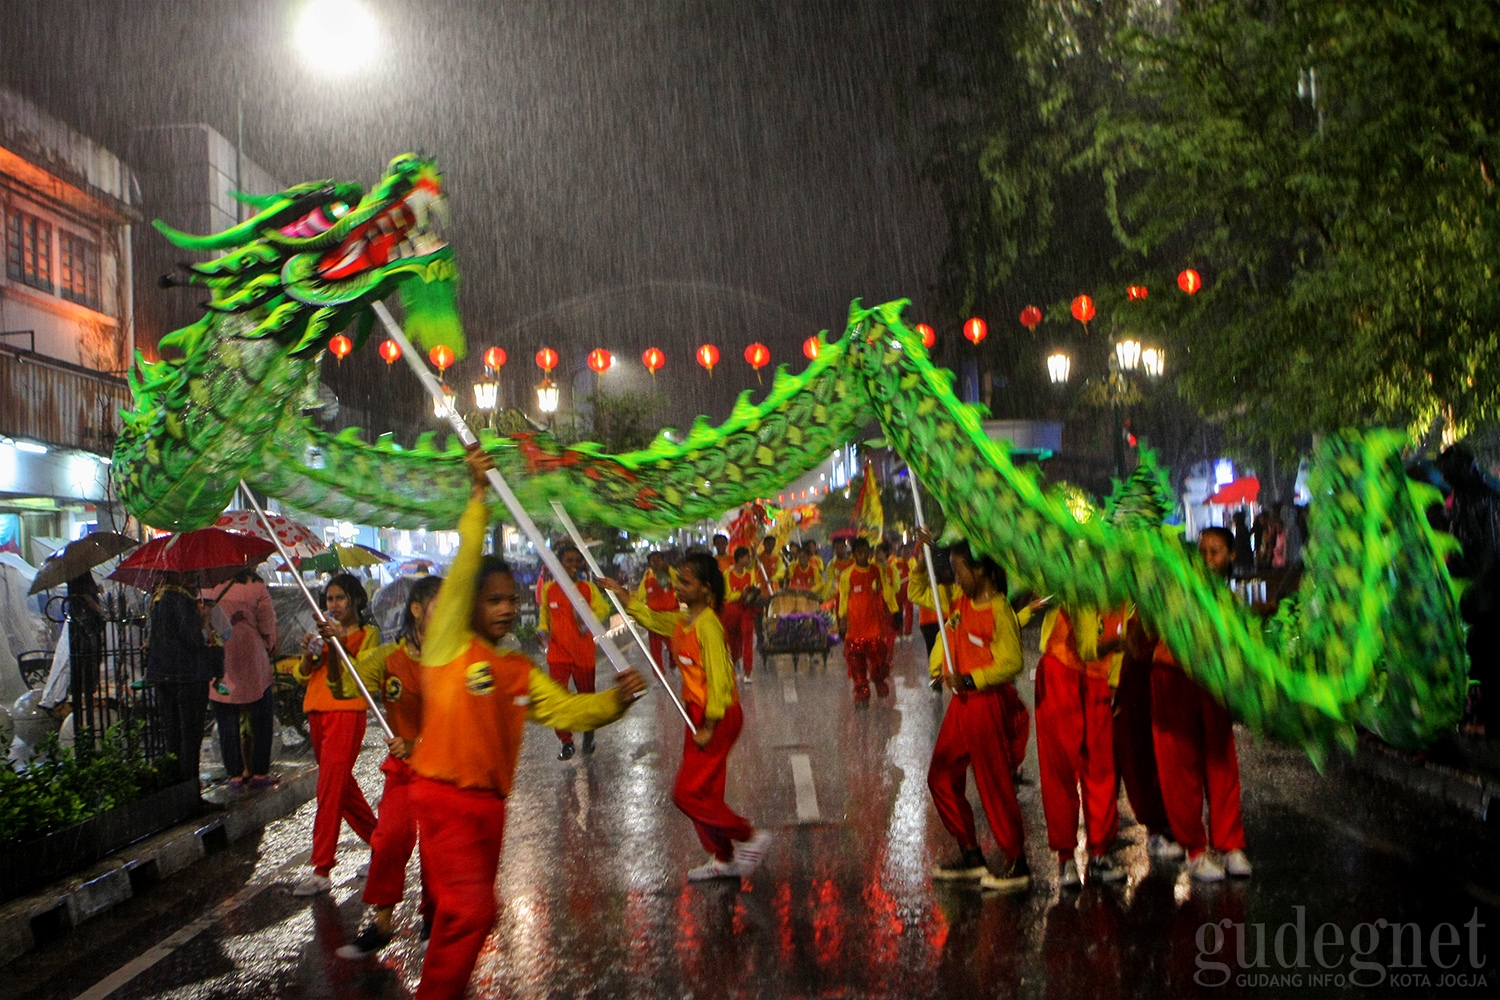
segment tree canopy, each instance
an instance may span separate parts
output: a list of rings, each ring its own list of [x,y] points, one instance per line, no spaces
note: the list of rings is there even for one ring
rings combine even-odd
[[[1456,436],[1500,419],[1500,304],[1492,271],[1496,248],[1496,117],[1500,107],[1500,6],[1491,0],[1180,0],[1174,5],[1125,0],[1032,0],[988,11],[959,41],[950,24],[928,66],[933,89],[953,96],[969,83],[933,172],[949,205],[953,234],[950,279],[969,303],[1025,279],[1047,289],[1053,276],[1031,272],[1061,241],[1094,240],[1101,220],[1114,236],[1109,255],[1093,254],[1071,278],[1097,301],[1099,327],[1139,331],[1166,344],[1180,391],[1205,414],[1224,416],[1240,437],[1276,444],[1349,424],[1386,423]],[[1192,297],[1178,292],[1174,276],[1188,266],[1202,273],[1204,289]],[[1086,210],[1068,231],[1055,223],[1081,199]],[[1126,284],[1148,285],[1146,300],[1128,300]],[[1049,310],[1048,322],[1071,322],[1061,301]],[[988,42],[996,51],[965,60]]]

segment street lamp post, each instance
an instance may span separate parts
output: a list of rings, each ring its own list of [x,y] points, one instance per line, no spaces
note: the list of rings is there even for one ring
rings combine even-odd
[[[1112,455],[1117,478],[1123,480],[1126,474],[1125,435],[1124,424],[1127,408],[1138,390],[1131,377],[1141,370],[1153,383],[1163,375],[1165,368],[1165,350],[1157,347],[1146,347],[1138,340],[1127,336],[1116,342],[1107,362],[1107,375],[1102,385],[1102,401],[1110,407],[1113,443]],[[1072,368],[1071,357],[1061,349],[1056,349],[1046,359],[1049,381],[1061,389],[1069,380]],[[1097,396],[1095,403],[1102,402]]]

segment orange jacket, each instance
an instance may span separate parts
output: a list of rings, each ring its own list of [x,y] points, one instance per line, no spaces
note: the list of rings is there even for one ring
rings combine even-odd
[[[300,670],[293,674],[300,680],[305,680],[307,687],[303,702],[303,712],[320,711],[368,711],[368,706],[364,699],[355,692],[355,697],[346,699],[336,697],[328,682],[328,668],[332,658],[338,654],[326,643],[323,652],[305,678],[299,676]],[[380,642],[379,629],[373,625],[366,625],[361,629],[346,636],[342,643],[351,660],[355,660],[362,648],[372,648]]]
[[[550,633],[546,659],[549,663],[589,665],[595,663],[595,646],[593,636],[579,619],[560,583],[554,580],[548,583],[543,592],[543,599],[538,607],[538,630]],[[602,621],[607,621],[612,613],[610,605],[600,589],[586,582],[577,581],[576,586],[595,614]]]
[[[669,637],[675,662],[682,676],[682,699],[685,703],[702,707],[707,720],[721,719],[729,706],[739,700],[723,625],[712,608],[706,608],[690,621],[688,611],[656,612],[633,599],[627,607],[627,612],[650,631]]]
[[[891,629],[891,616],[895,609],[895,599],[882,568],[873,562],[864,568],[854,565],[845,570],[839,579],[838,598],[838,617],[847,620],[847,633],[845,638],[850,640],[877,639]]]

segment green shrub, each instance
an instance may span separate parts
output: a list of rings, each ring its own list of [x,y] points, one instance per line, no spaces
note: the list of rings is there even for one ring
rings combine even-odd
[[[0,846],[32,840],[130,802],[162,786],[172,758],[148,762],[144,752],[143,723],[127,731],[118,724],[109,728],[97,742],[85,732],[78,733],[76,753],[62,750],[55,733],[39,745],[30,763],[23,770],[0,766]]]

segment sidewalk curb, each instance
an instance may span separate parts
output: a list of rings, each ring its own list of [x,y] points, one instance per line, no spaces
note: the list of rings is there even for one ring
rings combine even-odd
[[[1492,809],[1493,802],[1500,797],[1500,783],[1495,778],[1428,761],[1415,761],[1400,753],[1362,742],[1350,765],[1357,770],[1437,799],[1463,811],[1481,822],[1500,820],[1500,812]]]
[[[35,948],[38,929],[53,933],[74,927],[133,897],[137,888],[171,877],[213,852],[291,813],[316,795],[317,767],[312,767],[264,792],[233,804],[230,808],[201,816],[131,845],[79,873],[66,878],[38,892],[0,905],[0,967]]]

